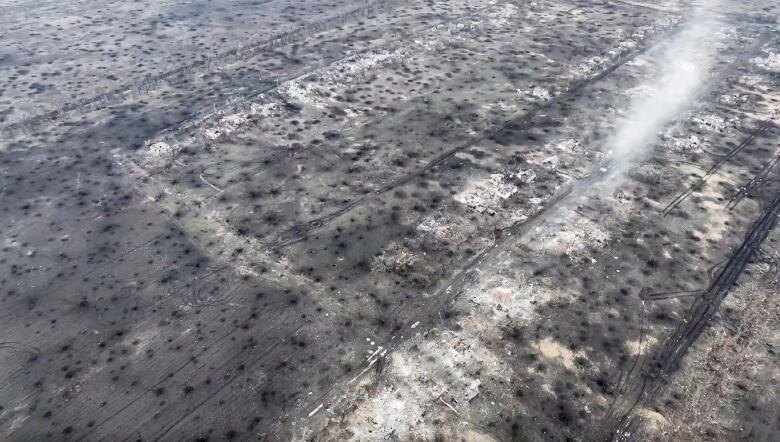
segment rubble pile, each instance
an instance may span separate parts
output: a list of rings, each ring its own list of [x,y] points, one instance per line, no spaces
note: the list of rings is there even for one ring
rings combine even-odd
[[[771,52],[765,57],[758,57],[751,59],[751,62],[767,70],[774,72],[780,72],[780,53]]]
[[[502,201],[508,198],[517,191],[517,187],[506,179],[503,174],[492,174],[485,178],[472,180],[466,186],[464,190],[454,196],[455,201],[459,202],[471,210],[481,214],[486,214],[493,215],[500,208]]]

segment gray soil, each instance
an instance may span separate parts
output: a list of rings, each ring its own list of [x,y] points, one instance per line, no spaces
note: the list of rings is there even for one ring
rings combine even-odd
[[[207,1],[10,1],[0,17],[0,416],[0,440],[317,440],[478,441],[549,440],[772,440],[780,431],[777,355],[780,281],[780,40],[777,2],[757,0],[711,4],[717,23],[707,31],[718,42],[702,86],[627,165],[614,165],[609,145],[636,98],[646,95],[697,8],[690,1],[451,1],[385,0],[366,2]]]

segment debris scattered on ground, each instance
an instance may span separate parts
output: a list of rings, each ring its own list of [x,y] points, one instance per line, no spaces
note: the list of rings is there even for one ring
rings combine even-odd
[[[525,184],[533,183],[536,178],[536,173],[531,169],[527,169],[525,170],[521,170],[513,175],[517,180]]]
[[[503,3],[501,7],[496,11],[492,11],[487,14],[489,21],[490,25],[495,26],[502,26],[510,23],[515,17],[519,11],[519,8],[515,5],[511,3]]]
[[[544,168],[549,169],[557,169],[560,163],[560,159],[558,155],[553,155],[551,156],[546,158],[542,160],[541,164]]]
[[[446,244],[461,244],[467,240],[478,230],[475,224],[455,216],[446,214],[436,214],[427,217],[417,226],[417,230],[431,235],[440,241]]]
[[[691,135],[691,136],[683,138],[671,138],[667,144],[670,148],[670,150],[677,151],[684,153],[690,153],[698,151],[701,147],[702,143],[699,137],[695,135]]]
[[[542,298],[542,291],[536,288],[534,282],[525,276],[515,277],[510,278],[505,276],[493,273],[481,274],[478,282],[468,289],[465,296],[473,303],[484,308],[486,315],[494,320],[500,320],[508,318],[514,320],[530,320],[534,314],[534,304]]]
[[[367,376],[362,379],[358,389],[366,392],[364,400],[356,402],[351,411],[340,420],[333,420],[326,429],[325,434],[340,435],[340,440],[376,440],[390,434],[398,440],[452,440],[465,432],[460,416],[482,414],[489,411],[492,405],[483,403],[483,392],[489,382],[494,390],[499,391],[511,382],[512,370],[500,357],[489,350],[470,334],[435,329],[428,332],[426,337],[420,333],[408,340],[401,348],[387,356],[388,361],[380,382]],[[488,441],[493,439],[472,427],[470,430],[477,440]]]
[[[317,87],[310,83],[303,84],[298,81],[290,81],[281,86],[278,90],[278,93],[284,96],[285,98],[301,104],[317,107],[325,107],[326,103],[322,95],[322,92],[316,88]]]
[[[178,150],[178,147],[164,142],[155,142],[157,143],[150,144],[147,149],[147,158],[151,160],[169,160],[173,158]]]
[[[727,129],[731,125],[724,118],[713,114],[705,114],[703,115],[696,116],[692,119],[698,126],[699,128],[708,130],[721,132]]]
[[[204,131],[206,137],[213,140],[223,135],[226,135],[234,132],[241,126],[250,120],[250,114],[242,112],[224,117],[220,119],[216,127],[210,128]]]
[[[543,100],[549,100],[553,97],[547,88],[536,86],[531,89],[523,91],[517,90],[521,94],[530,95]]]
[[[771,52],[765,57],[758,57],[751,59],[751,62],[763,68],[773,72],[780,72],[780,53]]]
[[[573,63],[573,67],[569,69],[571,73],[575,78],[585,78],[595,73],[600,72],[603,67],[608,63],[610,59],[604,56],[595,56],[586,60]]]
[[[384,249],[380,255],[376,256],[372,262],[371,267],[372,272],[391,272],[402,276],[411,272],[415,264],[419,261],[420,257],[408,251],[408,249],[394,242],[392,242]]]
[[[605,230],[605,226],[600,226],[584,218],[580,218],[575,221],[566,223],[556,227],[550,227],[542,233],[542,240],[539,245],[540,249],[553,253],[566,255],[570,259],[585,262],[589,262],[591,258],[588,253],[590,249],[600,249],[606,246],[610,238],[609,232]]]
[[[508,198],[517,191],[517,187],[506,179],[503,174],[492,174],[487,177],[470,180],[463,190],[454,196],[455,201],[459,202],[470,209],[480,213],[494,214],[500,206],[502,201]]]

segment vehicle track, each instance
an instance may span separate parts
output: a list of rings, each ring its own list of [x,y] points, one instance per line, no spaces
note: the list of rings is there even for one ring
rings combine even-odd
[[[777,153],[773,158],[769,160],[755,176],[744,186],[740,190],[737,194],[733,196],[727,204],[727,209],[733,209],[746,197],[760,187],[769,183],[767,177],[780,161],[780,153]]]
[[[415,329],[416,325],[425,322],[434,317],[462,293],[466,286],[478,280],[478,268],[482,263],[507,249],[516,238],[530,231],[544,221],[546,215],[557,209],[564,203],[575,199],[581,195],[604,175],[600,174],[594,174],[566,185],[550,199],[549,203],[529,218],[502,230],[500,235],[492,245],[486,248],[473,258],[450,279],[448,284],[431,296],[423,308],[409,311],[416,308],[402,306],[392,312],[395,317],[400,318],[404,325],[386,342],[381,347],[383,351],[376,356],[368,359],[362,366],[357,368],[358,374],[348,382],[335,382],[317,398],[311,400],[310,404],[336,403],[349,385],[365,373],[388,353],[392,351],[405,341],[404,330]],[[311,418],[307,415],[313,405],[301,412],[299,418]]]
[[[680,290],[678,291],[673,291],[659,292],[647,294],[640,294],[639,296],[641,300],[646,301],[657,301],[661,300],[674,299],[683,297],[698,296],[701,292],[701,290]]]
[[[766,119],[737,146],[724,156],[719,159],[716,163],[707,170],[705,174],[668,204],[662,211],[664,217],[668,215],[681,204],[691,195],[702,188],[707,181],[727,162],[731,160],[753,142],[756,138],[769,132],[770,128],[774,128],[774,122],[770,119]]]
[[[688,311],[675,330],[653,356],[651,363],[646,365],[631,388],[627,393],[621,393],[616,405],[602,420],[589,440],[604,440],[619,439],[630,431],[635,420],[633,412],[637,407],[653,402],[659,395],[666,383],[668,378],[677,368],[681,360],[718,311],[719,306],[748,264],[758,252],[761,245],[771,230],[777,226],[780,209],[780,194],[776,194],[767,203],[763,211],[747,232],[741,244],[728,260],[706,290],[694,300]]]

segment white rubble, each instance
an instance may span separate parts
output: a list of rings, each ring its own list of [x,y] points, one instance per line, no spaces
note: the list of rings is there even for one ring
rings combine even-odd
[[[697,124],[699,128],[708,130],[721,132],[725,130],[729,127],[729,123],[723,118],[719,116],[712,114],[706,114],[693,117],[693,122]]]
[[[550,100],[552,97],[548,89],[541,87],[537,86],[536,88],[535,86],[531,92],[531,95],[540,98],[544,100]]]
[[[771,52],[765,57],[758,57],[751,59],[751,62],[767,70],[775,72],[780,72],[780,53]]]
[[[516,89],[517,94],[521,97],[529,95],[546,101],[551,99],[552,96],[547,88],[536,86],[530,89]]]
[[[526,184],[533,183],[536,178],[536,173],[531,169],[527,169],[525,170],[521,170],[513,175],[519,181]]]
[[[176,149],[175,146],[171,146],[170,144],[163,142],[157,142],[148,146],[147,152],[147,156],[154,159],[166,158],[170,158],[174,153]]]
[[[306,105],[310,105],[316,107],[324,107],[325,103],[320,96],[320,92],[313,84],[302,84],[297,81],[291,81],[282,85],[278,90],[280,94],[287,98]]]
[[[424,232],[443,242],[448,243],[460,244],[468,240],[476,231],[476,225],[465,220],[445,213],[438,213],[433,215],[429,215],[420,222],[416,229],[421,232]]]
[[[250,120],[250,114],[245,112],[229,115],[220,119],[216,126],[204,130],[204,135],[208,138],[213,140],[223,135],[226,135],[234,132],[241,126]]]
[[[517,187],[506,179],[503,174],[492,174],[487,177],[470,181],[463,190],[454,196],[454,200],[479,213],[493,214],[500,206],[502,201],[508,198],[517,191]]]
[[[500,26],[505,25],[511,22],[514,17],[518,14],[519,9],[516,5],[509,3],[504,3],[501,8],[496,11],[492,11],[487,14],[489,20],[489,24],[493,26]]]
[[[679,151],[684,152],[693,152],[698,150],[702,146],[702,142],[699,137],[694,135],[694,136],[679,138],[671,138],[669,142],[667,142],[667,147],[671,150]]]

